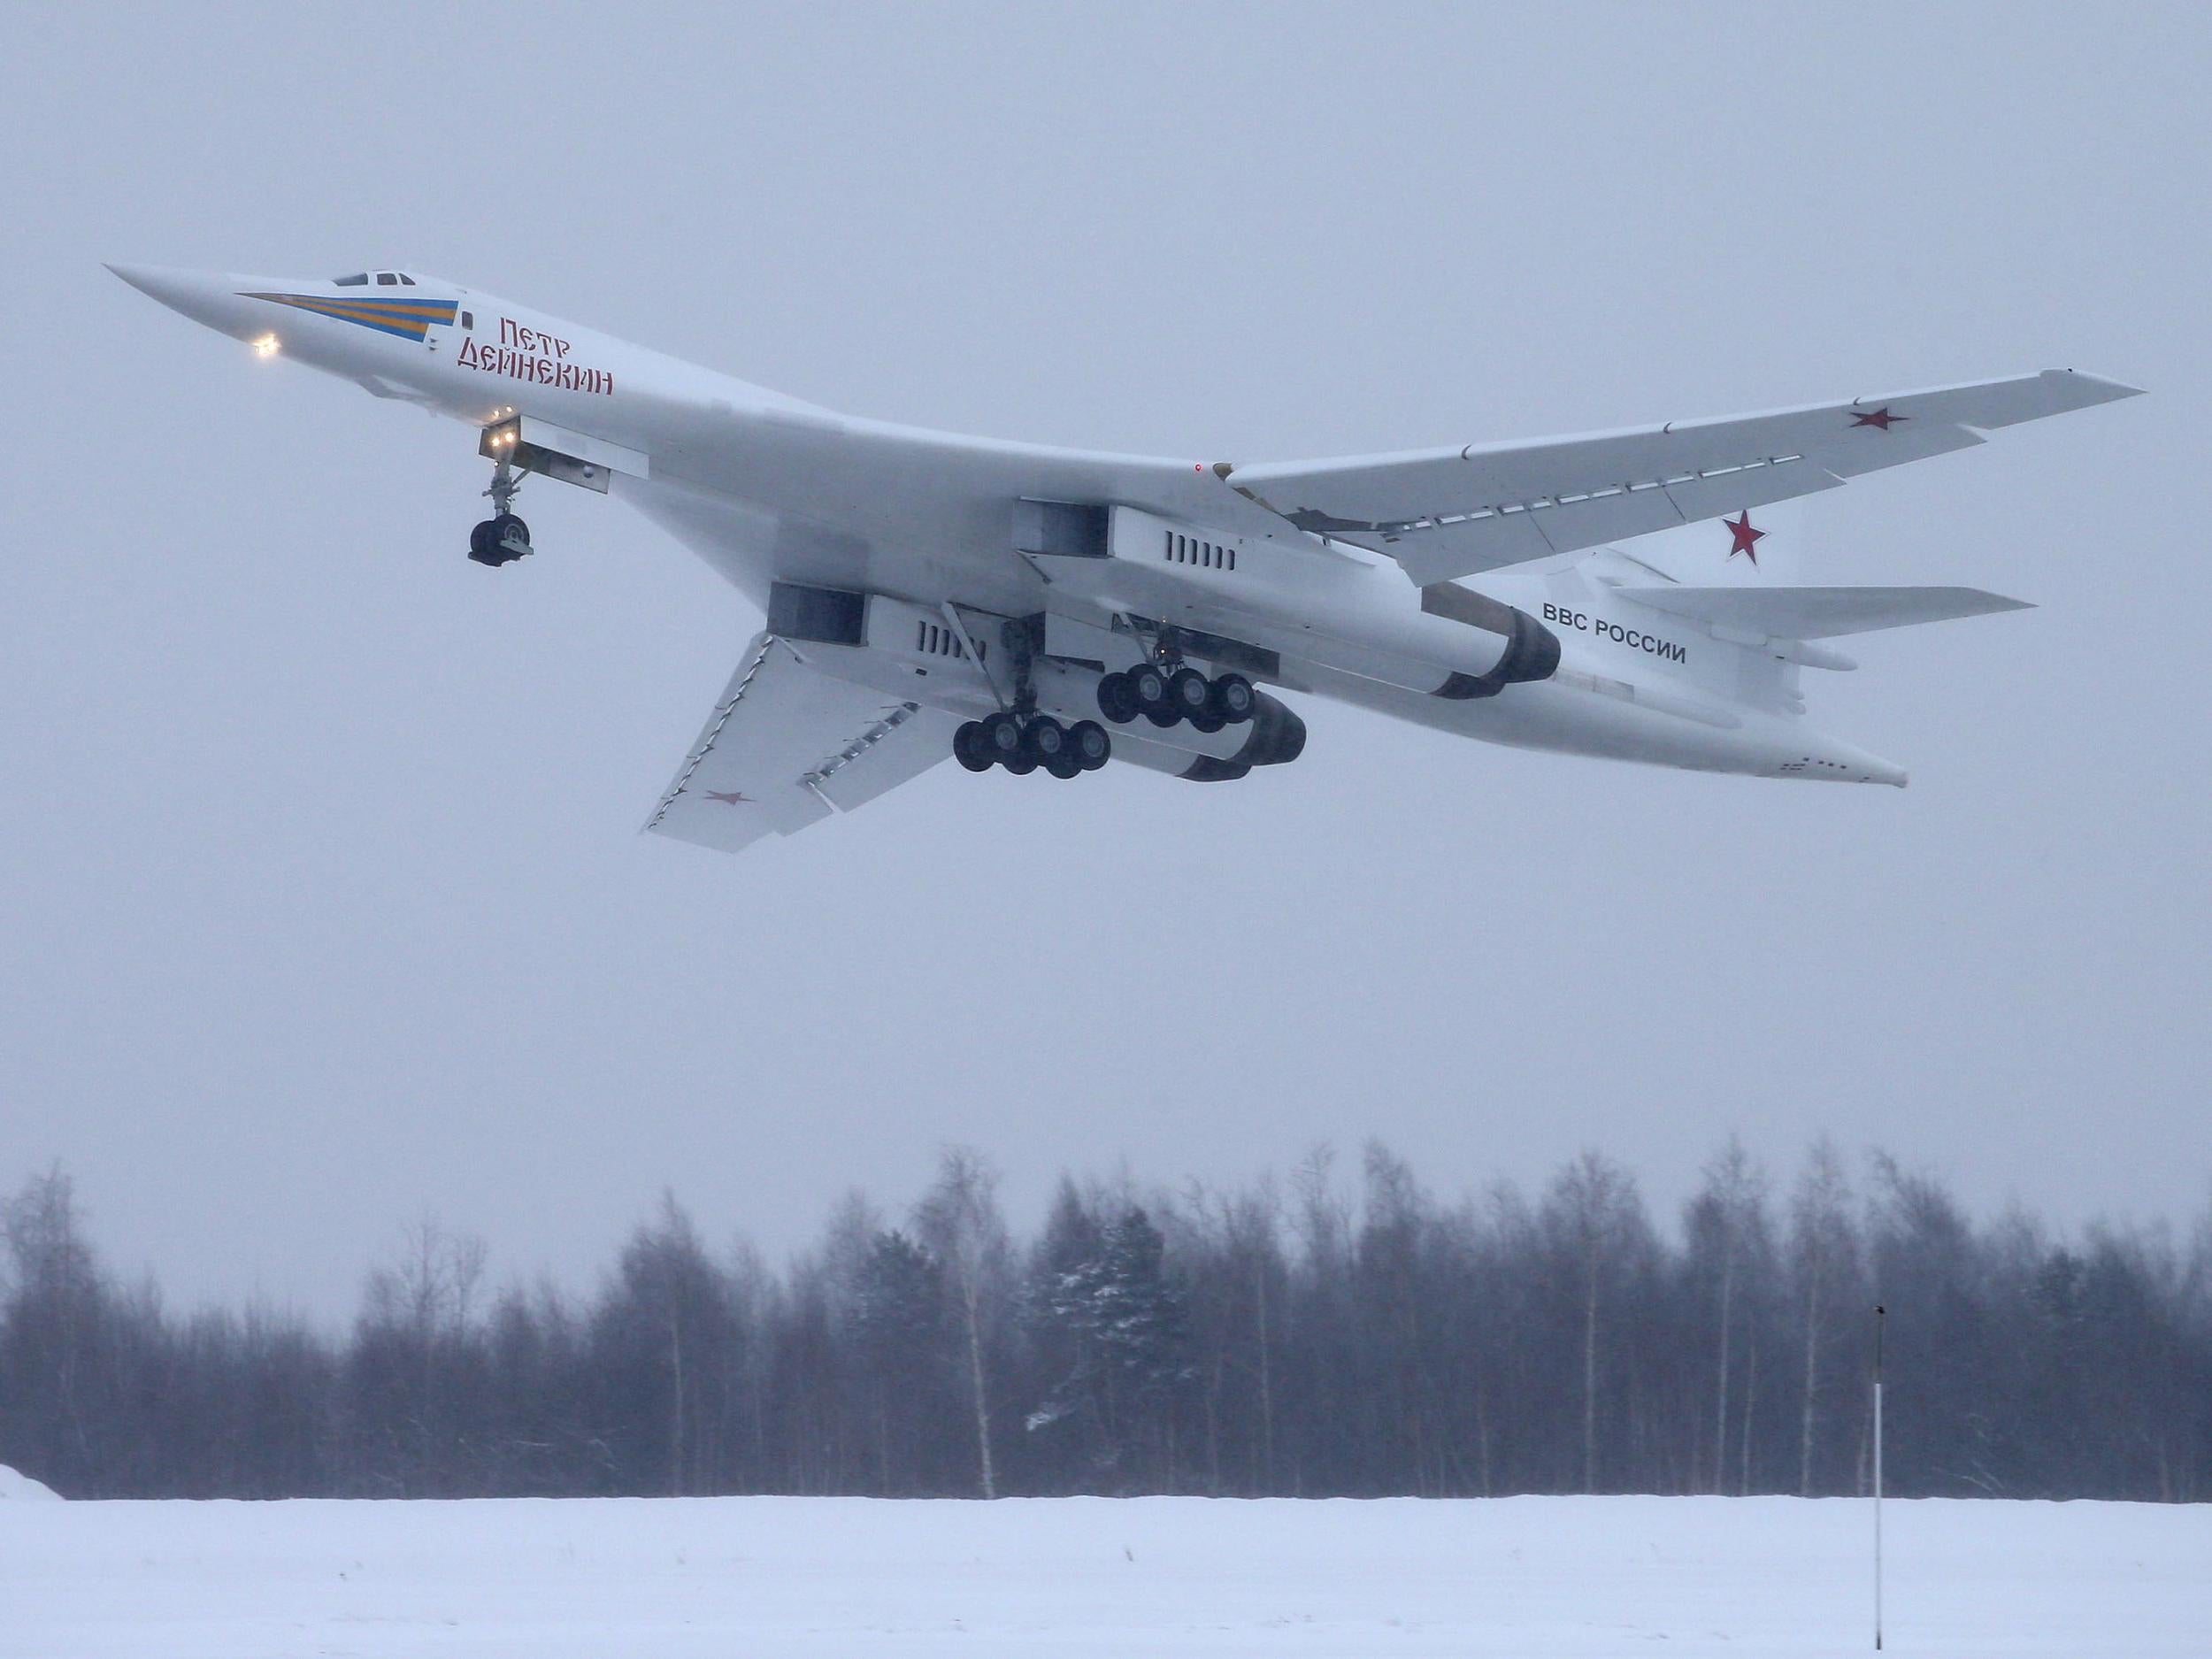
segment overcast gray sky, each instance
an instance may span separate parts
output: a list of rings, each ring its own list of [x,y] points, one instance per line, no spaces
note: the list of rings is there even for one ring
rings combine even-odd
[[[2057,1218],[2193,1217],[2207,1199],[2207,650],[2208,31],[2202,8],[1105,7],[63,9],[10,4],[0,77],[0,209],[10,287],[0,452],[0,1189],[61,1160],[113,1261],[190,1302],[256,1294],[331,1314],[426,1207],[490,1239],[498,1265],[582,1280],[668,1184],[713,1233],[795,1248],[849,1185],[902,1207],[949,1139],[988,1149],[1027,1215],[1063,1166],[1230,1179],[1378,1134],[1445,1191],[1544,1176],[1586,1143],[1622,1156],[1668,1210],[1728,1132],[1786,1166],[1822,1131],[1942,1172],[1984,1210],[2016,1198]],[[2154,390],[1822,498],[1819,580],[1969,583],[2036,600],[2040,611],[1866,640],[1856,676],[1808,676],[1818,722],[1912,768],[1906,793],[1677,774],[1489,749],[1320,703],[1300,764],[1211,789],[1120,768],[1073,785],[944,768],[856,813],[732,860],[637,833],[759,618],[688,554],[616,503],[541,485],[530,503],[540,556],[495,573],[462,557],[484,478],[466,431],[239,349],[110,279],[110,258],[304,275],[390,262],[429,269],[840,409],[991,434],[1248,461],[1588,429],[2068,365]]]

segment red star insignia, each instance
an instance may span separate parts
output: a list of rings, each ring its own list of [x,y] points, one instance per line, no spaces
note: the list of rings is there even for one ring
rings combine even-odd
[[[1853,424],[1854,427],[1869,426],[1886,431],[1894,424],[1909,420],[1910,417],[1893,414],[1887,405],[1870,412],[1854,412]]]
[[[1744,554],[1756,565],[1755,542],[1768,534],[1751,526],[1747,510],[1735,521],[1724,518],[1723,522],[1732,534],[1732,544],[1728,557],[1732,558],[1738,553]]]
[[[709,791],[704,793],[703,798],[710,801],[733,805],[750,803],[750,798],[741,792],[719,792]]]

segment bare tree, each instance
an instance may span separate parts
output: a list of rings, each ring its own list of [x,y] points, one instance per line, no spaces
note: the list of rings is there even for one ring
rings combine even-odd
[[[1794,1180],[1778,1240],[1755,1169],[1735,1146],[1721,1148],[1673,1239],[1655,1239],[1628,1173],[1594,1153],[1562,1170],[1534,1205],[1502,1187],[1486,1203],[1438,1204],[1402,1161],[1371,1149],[1360,1205],[1348,1207],[1317,1156],[1278,1201],[1269,1182],[1165,1203],[1126,1179],[1067,1182],[1018,1273],[988,1167],[970,1150],[949,1152],[905,1233],[856,1200],[840,1207],[819,1246],[772,1272],[748,1248],[711,1255],[671,1197],[633,1233],[594,1296],[510,1289],[487,1308],[483,1245],[425,1220],[369,1280],[351,1332],[334,1335],[265,1309],[169,1313],[152,1285],[121,1290],[101,1270],[65,1178],[54,1171],[0,1203],[0,1459],[74,1496],[552,1495],[572,1494],[1234,1492],[1355,1496],[1450,1492],[1850,1490],[1870,1452],[1860,1367],[1876,1286],[1890,1311],[1890,1486],[1898,1493],[2195,1501],[2212,1488],[2212,1215],[2195,1233],[2100,1225],[2057,1237],[2019,1212],[1978,1225],[1937,1181],[1876,1158],[1863,1214],[1833,1148],[1818,1146]],[[1008,1405],[1059,1404],[1037,1432],[1005,1434]]]
[[[979,1489],[986,1500],[997,1496],[987,1356],[990,1328],[1001,1313],[1005,1298],[1010,1247],[995,1198],[997,1176],[979,1153],[966,1147],[948,1147],[941,1154],[936,1180],[918,1208],[914,1224],[923,1244],[943,1267],[963,1343],[978,1455]]]
[[[1709,1489],[1716,1493],[1726,1490],[1732,1374],[1743,1281],[1754,1267],[1752,1253],[1764,1244],[1764,1181],[1738,1138],[1732,1136],[1722,1150],[1705,1168],[1703,1186],[1686,1208],[1685,1225],[1692,1281],[1712,1300],[1716,1312],[1713,1403],[1714,1423]],[[1741,1407],[1748,1427],[1756,1344],[1745,1340],[1746,1369]]]
[[[1633,1179],[1621,1166],[1593,1149],[1579,1155],[1556,1179],[1546,1197],[1543,1219],[1554,1246],[1570,1263],[1578,1289],[1580,1335],[1580,1396],[1582,1491],[1598,1491],[1601,1330],[1609,1295],[1623,1288],[1640,1256],[1649,1247],[1649,1231]]]
[[[1811,1496],[1822,1385],[1822,1356],[1832,1308],[1844,1286],[1857,1278],[1857,1241],[1850,1214],[1850,1192],[1840,1156],[1825,1137],[1813,1147],[1793,1199],[1791,1254],[1799,1305],[1802,1310],[1803,1359],[1799,1417],[1799,1495]]]
[[[92,1439],[96,1415],[88,1400],[98,1367],[97,1347],[109,1291],[83,1230],[72,1179],[58,1166],[30,1179],[0,1212],[0,1233],[5,1240],[14,1271],[5,1345],[0,1347],[0,1407],[12,1393],[27,1396],[20,1414],[55,1461],[57,1479],[72,1495],[102,1496],[92,1472],[96,1461]]]

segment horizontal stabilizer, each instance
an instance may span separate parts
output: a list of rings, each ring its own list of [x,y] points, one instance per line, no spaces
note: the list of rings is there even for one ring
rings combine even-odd
[[[1657,610],[1744,634],[1771,639],[1816,640],[2033,607],[2029,603],[1977,589],[1950,587],[1725,587],[1648,586],[1616,588],[1619,595]]]

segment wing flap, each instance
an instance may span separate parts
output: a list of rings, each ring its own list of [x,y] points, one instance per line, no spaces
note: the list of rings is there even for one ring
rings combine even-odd
[[[2029,603],[1977,589],[1948,587],[1707,587],[1654,586],[1616,588],[1620,596],[1669,613],[1766,638],[1809,641],[2030,608]]]
[[[803,658],[779,635],[757,634],[646,829],[724,851],[739,851],[771,833],[787,835],[839,810],[850,810],[949,757],[955,717],[901,701],[827,672]]]
[[[1388,551],[1423,583],[1571,551],[1831,488],[1846,479],[1982,442],[1980,432],[2133,396],[2138,388],[2068,370],[1793,409],[1572,437],[1234,468],[1227,475],[1232,488],[1301,527]]]

